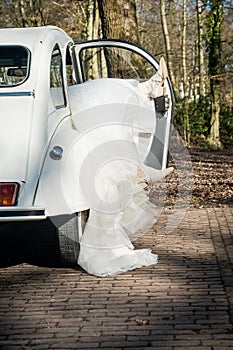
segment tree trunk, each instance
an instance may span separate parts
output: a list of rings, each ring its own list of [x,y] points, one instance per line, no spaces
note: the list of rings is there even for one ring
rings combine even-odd
[[[139,43],[138,24],[137,25],[136,9],[135,0],[130,0],[126,2],[122,0],[98,0],[100,15],[101,22],[102,28],[103,38],[111,38],[127,40],[132,42]]]
[[[201,0],[197,0],[196,4],[197,12],[197,18],[198,42],[198,57],[199,77],[199,97],[204,96],[205,92],[204,83],[204,60],[203,41],[203,24],[202,11]]]
[[[220,148],[222,147],[220,139],[220,125],[219,121],[220,109],[220,103],[221,101],[220,96],[221,92],[220,89],[219,84],[217,84],[213,86],[213,90],[211,98],[211,115],[210,128],[209,141],[211,148],[216,149]]]
[[[100,30],[99,19],[99,13],[98,4],[97,0],[90,0],[88,1],[88,5],[87,36],[87,40],[99,39]],[[93,49],[91,53],[90,57],[88,57],[89,53],[89,51],[86,52],[85,62],[87,62],[86,73],[88,79],[92,79],[98,77],[98,49]]]
[[[87,33],[87,40],[98,39],[99,37],[99,15],[98,4],[97,0],[89,0],[88,3],[88,14]]]
[[[220,85],[221,63],[221,37],[223,14],[223,0],[212,0],[211,7],[208,20],[209,30],[208,32],[209,36],[209,70],[210,80],[211,102],[211,118],[210,125],[209,142],[211,147],[216,149],[222,147],[220,139],[220,127],[219,123],[221,100],[221,96],[220,94],[221,90]]]
[[[189,107],[188,101],[189,93],[187,77],[186,53],[186,38],[187,22],[186,7],[187,5],[186,0],[183,0],[183,15],[182,46],[182,57],[183,77],[183,86],[184,94],[183,105],[184,125],[184,140],[187,145],[190,143],[190,133],[189,120],[189,116],[188,105]]]
[[[42,5],[42,1],[40,0],[18,0],[15,5],[18,12],[18,17],[17,22],[19,27],[23,27],[38,26],[44,25],[45,23],[43,16]]]
[[[138,23],[137,25],[136,9],[135,0],[131,0],[126,2],[123,0],[98,0],[99,10],[100,17],[101,21],[102,32],[103,38],[121,39],[137,43],[139,42]],[[113,72],[123,72],[125,67],[125,63],[121,56],[114,53],[109,50],[105,50],[105,58],[107,66],[108,76],[110,77],[114,76]]]
[[[166,58],[169,76],[171,80],[171,82],[173,86],[175,98],[176,100],[179,95],[179,91],[175,83],[175,77],[173,69],[172,60],[172,54],[171,49],[170,40],[167,23],[166,14],[165,0],[160,0],[160,11],[162,27],[164,37],[166,54]]]

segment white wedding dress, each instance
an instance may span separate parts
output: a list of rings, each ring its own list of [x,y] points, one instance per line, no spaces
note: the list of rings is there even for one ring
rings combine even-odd
[[[73,114],[73,124],[85,140],[86,155],[79,169],[79,181],[82,195],[90,209],[90,213],[80,243],[80,249],[78,264],[91,275],[102,276],[111,275],[134,269],[138,267],[151,265],[157,263],[158,257],[148,249],[134,249],[132,241],[151,227],[157,219],[161,209],[151,203],[138,179],[139,168],[145,179],[156,180],[163,178],[172,168],[161,171],[145,166],[144,162],[149,148],[149,141],[146,137],[140,139],[140,135],[154,134],[156,125],[155,116],[153,104],[142,90],[146,88],[133,80],[128,81],[117,79],[98,79],[69,88],[69,96]],[[74,152],[79,156],[80,149],[78,141]]]

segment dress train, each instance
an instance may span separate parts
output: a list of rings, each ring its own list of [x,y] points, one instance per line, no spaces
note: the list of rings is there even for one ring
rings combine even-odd
[[[140,267],[156,264],[158,260],[158,255],[152,253],[150,249],[134,249],[132,241],[145,232],[154,224],[162,210],[151,203],[143,188],[138,182],[138,170],[141,169],[147,179],[154,181],[160,180],[173,169],[157,170],[144,165],[145,156],[149,146],[143,144],[142,150],[135,142],[135,134],[139,135],[142,131],[148,134],[155,134],[156,122],[153,102],[149,99],[164,93],[163,82],[166,77],[166,72],[162,59],[158,73],[147,82],[141,84],[136,81],[126,81],[118,79],[100,79],[92,81],[70,88],[70,100],[73,112],[73,126],[86,137],[85,141],[91,151],[88,153],[90,174],[92,172],[94,163],[98,157],[104,166],[94,175],[96,195],[94,205],[90,204],[90,213],[80,243],[80,251],[78,259],[78,264],[89,273],[101,277],[120,273]],[[132,151],[128,158],[128,162],[124,160],[120,151],[123,147],[123,154]],[[109,161],[105,162],[103,155],[105,151],[110,153]],[[89,191],[89,182],[86,187],[87,198],[91,198]],[[102,144],[107,145],[102,150],[98,147]]]

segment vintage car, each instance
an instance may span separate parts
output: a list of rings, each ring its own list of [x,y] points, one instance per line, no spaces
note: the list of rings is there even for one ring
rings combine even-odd
[[[106,78],[135,79],[141,82],[145,81],[155,74],[159,66],[158,60],[142,48],[129,42],[117,40],[97,40],[75,44],[72,40],[62,29],[52,26],[32,28],[17,28],[0,29],[0,158],[0,225],[7,223],[30,222],[35,221],[39,226],[40,221],[51,219],[59,241],[61,260],[66,265],[76,264],[79,250],[79,241],[89,208],[85,202],[80,198],[74,212],[67,215],[57,215],[51,208],[54,201],[62,200],[64,188],[69,192],[67,202],[72,197],[74,185],[70,176],[63,178],[64,183],[55,180],[61,171],[62,164],[61,159],[66,153],[70,138],[73,134],[72,111],[69,94],[70,87],[81,84],[91,79]],[[149,142],[147,163],[159,169],[163,169],[167,167],[168,152],[173,114],[173,95],[169,79],[165,80],[166,95],[154,99],[154,117],[156,121],[156,128],[153,135],[149,135]],[[40,189],[45,183],[47,189],[46,201]],[[72,157],[67,157],[67,162],[73,162]],[[148,156],[152,151],[153,157]]]

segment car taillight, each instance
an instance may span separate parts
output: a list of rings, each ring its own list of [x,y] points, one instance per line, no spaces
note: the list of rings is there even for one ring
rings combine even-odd
[[[17,194],[19,186],[19,184],[17,183],[0,183],[0,206],[13,206],[16,204]]]

